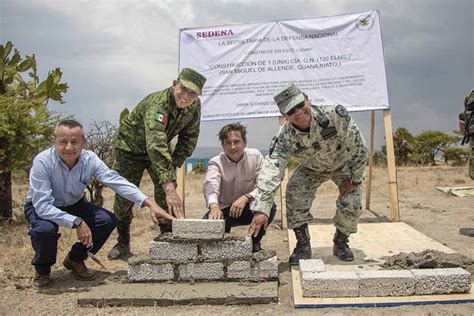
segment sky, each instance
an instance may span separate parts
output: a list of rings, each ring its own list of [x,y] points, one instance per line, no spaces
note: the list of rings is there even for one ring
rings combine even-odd
[[[178,75],[179,29],[239,23],[324,17],[379,9],[382,33],[385,65],[393,131],[404,126],[415,135],[425,130],[438,130],[451,134],[457,127],[458,113],[462,111],[464,98],[474,86],[474,0],[412,0],[382,1],[342,0],[320,1],[300,0],[284,1],[256,0],[238,1],[216,0],[151,0],[147,1],[97,0],[93,1],[37,0],[1,0],[0,5],[0,41],[3,45],[10,40],[23,55],[35,53],[41,78],[45,78],[49,70],[60,67],[63,72],[63,79],[70,87],[64,98],[65,104],[48,103],[52,109],[68,115],[72,114],[87,127],[91,121],[107,120],[117,124],[120,111],[125,107],[132,109],[149,93],[169,87]],[[248,129],[248,147],[268,148],[271,138],[278,130],[278,118],[240,120]],[[229,121],[202,122],[198,147],[220,147],[216,134]],[[370,136],[370,111],[350,114],[358,124],[368,143]],[[380,150],[385,135],[382,111],[377,111],[375,117],[375,150]]]

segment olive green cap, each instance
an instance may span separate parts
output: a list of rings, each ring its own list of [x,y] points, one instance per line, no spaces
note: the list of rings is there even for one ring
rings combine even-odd
[[[303,93],[293,83],[285,88],[280,92],[274,96],[274,100],[283,114],[285,114],[289,111],[295,106],[305,100]]]
[[[202,89],[206,81],[206,78],[201,74],[194,70],[190,68],[183,68],[180,73],[178,77],[178,78],[180,82],[183,86],[192,90],[199,94],[201,94]]]

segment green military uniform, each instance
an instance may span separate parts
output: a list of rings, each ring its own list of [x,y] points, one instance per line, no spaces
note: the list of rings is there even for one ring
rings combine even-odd
[[[173,95],[173,86],[164,90],[150,94],[138,104],[136,108],[125,117],[121,122],[114,142],[115,146],[115,154],[114,169],[121,175],[138,186],[146,168],[154,185],[154,198],[159,206],[167,211],[166,196],[161,184],[176,181],[175,169],[183,164],[186,158],[190,156],[194,150],[197,143],[199,133],[201,105],[199,98],[186,108],[177,108]],[[125,236],[133,217],[132,208],[133,204],[116,194],[113,209],[119,220],[117,227],[120,236]],[[205,81],[204,77],[193,70],[185,68],[180,74],[180,83],[199,93]],[[177,143],[172,151],[171,140],[178,135]],[[184,72],[185,77],[181,78]]]
[[[273,193],[281,182],[290,156],[294,157],[298,160],[299,164],[288,183],[286,195],[286,203],[289,228],[299,227],[310,221],[312,217],[310,210],[317,188],[327,180],[333,180],[338,186],[345,178],[350,178],[354,182],[360,183],[364,177],[367,158],[367,150],[364,139],[355,123],[350,117],[344,107],[333,105],[325,106],[311,105],[312,119],[309,132],[300,131],[287,121],[280,130],[277,143],[273,152],[266,157],[265,163],[258,180],[258,193],[256,198],[253,202],[251,208],[268,214],[273,200]],[[347,235],[357,231],[357,222],[361,212],[361,195],[360,187],[357,191],[348,193],[337,200],[337,210],[334,220],[336,226]],[[321,135],[324,128],[320,125],[327,124],[326,129],[334,126],[336,133],[326,139]]]
[[[465,106],[465,111],[471,114],[471,118],[469,119],[474,120],[474,90],[471,90],[469,94],[466,96],[464,104]],[[470,141],[471,153],[469,161],[469,172],[470,178],[474,180],[474,135],[470,135]],[[466,127],[466,130],[470,127],[466,124],[465,129]],[[471,125],[474,125],[474,123],[470,122]]]

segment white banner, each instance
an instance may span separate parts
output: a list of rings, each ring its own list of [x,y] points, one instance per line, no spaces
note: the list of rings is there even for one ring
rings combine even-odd
[[[180,68],[190,67],[208,77],[201,97],[202,105],[202,121],[213,120],[278,116],[280,113],[272,97],[285,86],[294,83],[315,102],[322,102],[343,104],[351,111],[360,111],[385,109],[389,107],[378,10],[369,12],[314,19],[292,20],[186,29],[180,30]]]

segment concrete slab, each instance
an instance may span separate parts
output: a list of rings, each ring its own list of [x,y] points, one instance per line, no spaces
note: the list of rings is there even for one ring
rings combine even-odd
[[[182,305],[194,305],[209,304],[213,305],[264,304],[278,302],[278,282],[262,282],[258,283],[244,282],[215,282],[188,284],[148,283],[109,284],[97,286],[85,293],[81,293],[78,299],[78,305],[83,306],[92,305],[97,307],[112,306],[159,306]]]
[[[250,237],[244,238],[235,238],[232,240],[226,240],[206,243],[201,245],[201,256],[203,260],[208,261],[236,260],[250,257],[252,253],[252,243]]]
[[[160,260],[173,260],[177,261],[196,260],[198,253],[198,248],[197,244],[193,243],[180,243],[164,241],[151,241],[150,244],[149,254],[153,259]]]
[[[218,280],[224,278],[224,266],[222,262],[204,262],[200,263],[188,263],[179,265],[178,269],[179,271],[179,281],[204,280]]]

